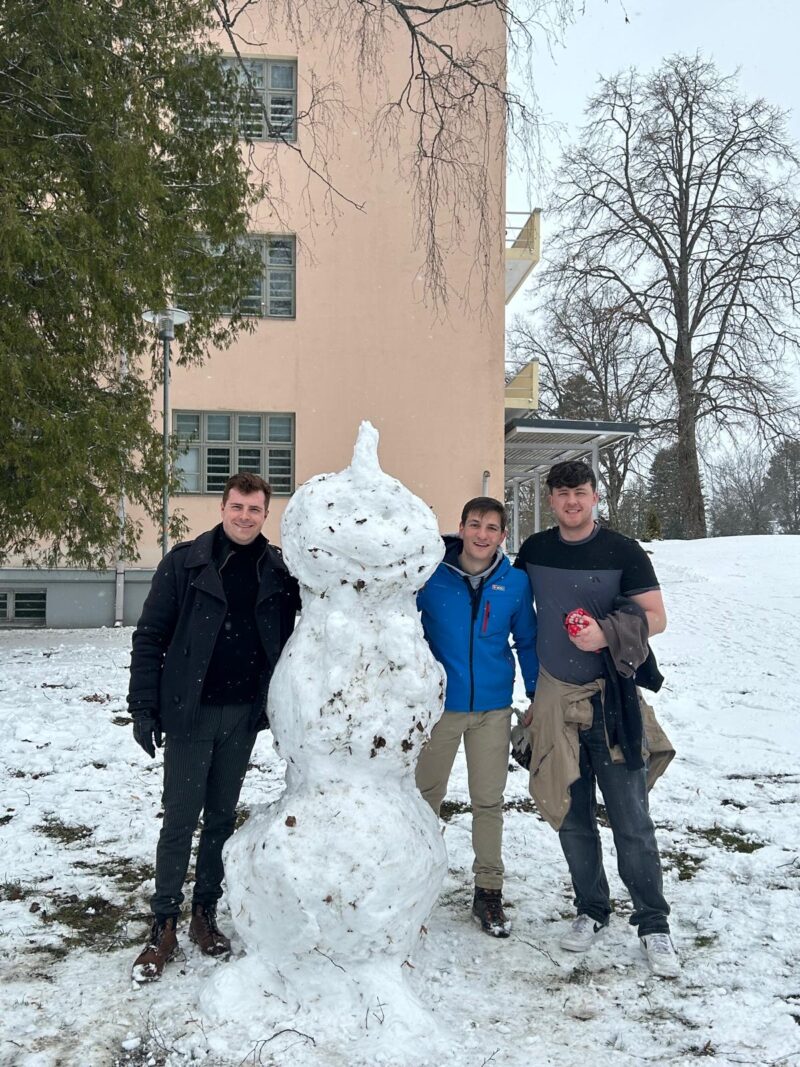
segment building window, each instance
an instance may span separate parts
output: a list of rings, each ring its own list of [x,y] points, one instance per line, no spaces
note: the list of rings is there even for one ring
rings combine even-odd
[[[242,313],[251,316],[278,318],[295,318],[296,238],[292,235],[267,235],[263,237],[248,237],[260,250],[263,267],[259,275],[254,278],[248,291],[242,298],[239,305]]]
[[[297,62],[292,60],[237,58],[223,58],[223,68],[234,72],[249,98],[241,132],[242,136],[251,140],[280,140],[295,141],[297,137]]]
[[[291,495],[294,487],[294,415],[286,413],[191,412],[173,411],[173,430],[181,445],[181,453],[177,461],[182,494],[220,494],[232,473],[248,472],[260,475],[268,481],[275,496]]]
[[[46,590],[2,590],[0,594],[0,626],[44,626],[46,621]]]

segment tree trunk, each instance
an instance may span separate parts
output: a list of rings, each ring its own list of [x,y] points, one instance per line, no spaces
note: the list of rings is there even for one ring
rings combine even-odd
[[[695,410],[695,397],[693,393],[690,356],[676,352],[674,370],[678,401],[677,432],[677,458],[680,475],[681,523],[685,539],[705,538],[707,534],[704,502],[697,448]]]

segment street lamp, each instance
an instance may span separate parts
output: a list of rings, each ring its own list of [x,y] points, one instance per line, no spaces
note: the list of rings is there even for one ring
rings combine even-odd
[[[169,440],[170,436],[169,413],[170,345],[175,336],[175,326],[187,323],[190,317],[189,312],[173,307],[168,307],[158,311],[145,311],[142,316],[145,321],[156,325],[159,339],[163,341],[163,454],[164,476],[162,499],[162,557],[166,555],[168,548],[169,499],[170,464],[169,459]]]

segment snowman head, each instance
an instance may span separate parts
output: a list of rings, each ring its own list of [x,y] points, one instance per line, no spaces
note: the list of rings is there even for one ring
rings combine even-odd
[[[394,478],[382,472],[377,457],[378,431],[368,422],[361,423],[350,467],[336,474],[325,474],[314,477],[297,490],[285,511],[281,525],[282,548],[287,565],[301,584],[317,594],[333,594],[334,590],[353,589],[364,599],[374,599],[400,589],[415,591],[423,586],[443,556],[443,546],[434,514],[428,506]]]

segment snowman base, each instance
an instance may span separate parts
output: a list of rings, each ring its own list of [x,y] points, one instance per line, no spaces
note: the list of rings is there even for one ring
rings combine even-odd
[[[349,966],[347,972],[332,976],[315,965],[309,967],[302,999],[297,999],[296,988],[289,989],[279,973],[251,955],[231,963],[217,974],[203,993],[202,1004],[206,1021],[205,1032],[210,1050],[239,1062],[260,1049],[263,1062],[271,1062],[269,1055],[292,1049],[292,1064],[327,1067],[340,1061],[349,1065],[385,1063],[408,1067],[439,1062],[447,1049],[452,1048],[453,1037],[409,987],[404,977],[382,959]]]
[[[446,868],[446,853],[436,817],[408,780],[385,780],[383,793],[369,792],[358,781],[329,783],[325,789],[296,787],[270,806],[256,811],[228,844],[225,855],[231,916],[250,954],[221,967],[200,995],[203,1015],[213,1027],[214,1043],[247,1054],[260,1040],[273,1042],[293,1032],[302,1033],[308,1062],[328,1062],[316,1049],[342,1046],[369,1059],[369,1049],[382,1050],[383,1061],[409,1063],[409,1044],[426,1052],[437,1044],[438,1027],[434,1015],[419,999],[410,984],[413,967],[410,958],[441,886]],[[371,824],[380,828],[373,849],[369,848]],[[345,818],[352,833],[344,833],[339,823]]]

